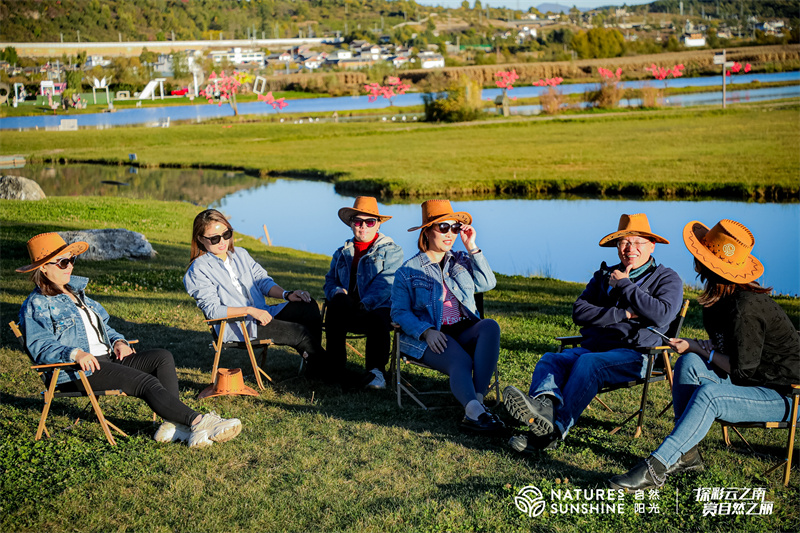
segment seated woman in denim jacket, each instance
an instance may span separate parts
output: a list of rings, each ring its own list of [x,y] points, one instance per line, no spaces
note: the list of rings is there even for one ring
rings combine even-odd
[[[338,212],[338,217],[353,231],[353,238],[346,241],[344,245],[334,252],[329,271],[326,275],[324,289],[327,305],[325,324],[328,358],[333,368],[344,368],[346,361],[346,333],[351,332],[366,334],[365,368],[368,374],[362,382],[371,389],[386,389],[386,383],[384,374],[386,365],[389,359],[391,323],[390,313],[391,303],[391,288],[395,272],[402,265],[403,255],[402,249],[389,237],[379,232],[381,224],[392,217],[379,214],[376,198],[363,196],[356,198],[353,208],[343,207]]]
[[[293,347],[307,362],[307,376],[334,379],[321,368],[325,362],[324,350],[321,346],[321,319],[318,306],[306,290],[287,291],[277,285],[264,268],[253,259],[245,249],[234,247],[233,228],[223,214],[212,208],[198,214],[194,220],[191,250],[191,263],[183,279],[188,294],[194,298],[208,320],[246,314],[249,339],[271,339],[275,344]],[[245,340],[238,326],[225,329],[224,342]],[[264,297],[286,300],[281,304],[267,305]]]
[[[177,375],[172,354],[165,349],[153,349],[135,354],[125,339],[108,324],[109,315],[100,304],[86,296],[84,291],[89,279],[72,275],[75,258],[90,247],[86,242],[76,242],[69,245],[56,233],[45,233],[34,237],[26,243],[32,264],[18,268],[17,272],[33,272],[31,277],[36,287],[22,305],[19,318],[26,345],[37,365],[76,362],[87,376],[90,386],[97,390],[120,389],[128,395],[143,399],[153,411],[165,420],[153,437],[160,442],[187,441],[190,447],[208,446],[215,442],[225,442],[239,434],[242,425],[238,419],[223,419],[212,413],[204,415],[188,407],[180,401]],[[57,390],[64,392],[83,390],[77,370],[67,370],[59,373]]]
[[[703,306],[703,321],[710,340],[674,339],[669,342],[682,356],[677,360],[673,389],[674,408],[676,423],[672,432],[650,456],[626,473],[611,478],[610,486],[631,491],[663,486],[667,476],[704,468],[697,446],[717,419],[731,422],[788,421],[791,401],[787,395],[791,389],[790,385],[800,383],[800,338],[792,321],[778,304],[767,295],[772,289],[760,286],[756,281],[763,273],[764,267],[751,253],[754,242],[753,234],[741,223],[723,219],[710,230],[700,222],[691,222],[684,227],[684,241],[695,260],[695,269],[706,286],[697,301]]]
[[[492,432],[503,428],[503,423],[483,406],[483,396],[487,391],[499,358],[500,330],[495,320],[478,318],[474,294],[492,289],[497,281],[483,254],[476,244],[476,234],[471,215],[465,212],[454,212],[448,200],[430,200],[422,203],[422,225],[408,230],[421,230],[418,242],[419,253],[407,261],[396,273],[392,291],[392,319],[401,326],[400,347],[402,352],[449,376],[452,392],[466,410],[460,425],[462,429],[478,432]],[[459,233],[468,252],[451,252]]]

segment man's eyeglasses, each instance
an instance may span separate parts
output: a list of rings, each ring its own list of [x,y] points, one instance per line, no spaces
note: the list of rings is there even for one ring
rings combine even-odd
[[[221,235],[217,235],[210,237],[203,236],[203,238],[207,240],[210,244],[215,245],[219,243],[221,239],[229,240],[233,236],[233,231],[229,229],[222,234]]]
[[[77,256],[73,256],[69,258],[62,258],[56,261],[46,263],[49,264],[56,265],[60,269],[64,270],[70,265],[74,265]]]
[[[459,234],[462,228],[462,224],[458,222],[452,224],[445,222],[441,222],[443,223],[433,224],[432,226],[434,230],[445,235],[448,231],[452,231],[455,235]]]
[[[639,241],[618,240],[616,244],[619,249],[623,249],[629,245],[633,248],[638,249],[645,245],[651,242],[646,240]]]
[[[351,223],[356,227],[361,227],[363,223],[366,227],[370,228],[374,227],[378,220],[375,218],[361,219],[363,218],[357,218],[353,217],[355,218],[351,218]]]

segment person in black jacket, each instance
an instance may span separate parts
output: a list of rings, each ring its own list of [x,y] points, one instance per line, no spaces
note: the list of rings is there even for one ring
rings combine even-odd
[[[684,241],[695,259],[695,268],[706,287],[697,301],[703,306],[703,321],[710,340],[674,339],[669,343],[682,355],[676,364],[673,396],[676,425],[672,432],[652,454],[625,474],[616,476],[609,481],[613,488],[636,491],[663,485],[667,475],[704,468],[697,446],[717,418],[730,422],[788,420],[790,413],[789,385],[800,383],[800,336],[791,320],[779,305],[767,295],[772,290],[761,286],[755,281],[764,271],[763,266],[751,253],[755,238],[743,224],[730,220],[722,220],[710,230],[698,221],[691,222],[684,227]]]
[[[604,247],[616,247],[620,263],[610,267],[603,263],[573,306],[573,320],[581,328],[581,345],[558,353],[546,352],[535,366],[528,395],[512,386],[506,387],[503,394],[505,408],[511,416],[530,427],[530,434],[512,437],[510,444],[515,451],[525,452],[552,447],[562,440],[597,393],[603,387],[644,377],[647,359],[641,349],[661,345],[661,337],[646,328],[651,327],[664,333],[679,310],[683,294],[683,282],[675,271],[657,263],[652,256],[656,243],[668,244],[667,240],[653,233],[645,214],[621,215],[617,231],[604,237],[599,244]]]

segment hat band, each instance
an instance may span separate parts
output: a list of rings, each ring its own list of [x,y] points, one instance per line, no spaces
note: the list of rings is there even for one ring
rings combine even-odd
[[[40,262],[52,257],[56,255],[60,252],[65,249],[70,245],[65,244],[64,245],[54,250],[43,254],[38,258],[31,258],[34,263]]]

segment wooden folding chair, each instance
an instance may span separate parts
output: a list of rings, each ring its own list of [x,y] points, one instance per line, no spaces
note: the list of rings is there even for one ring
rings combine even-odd
[[[639,409],[633,413],[618,426],[611,430],[609,434],[615,434],[626,424],[638,416],[638,420],[634,437],[637,438],[641,436],[649,386],[660,381],[668,381],[671,392],[673,383],[673,374],[670,357],[674,350],[669,346],[656,346],[643,352],[647,357],[647,364],[645,376],[638,379],[610,385],[601,389],[597,395],[625,388],[631,388],[641,385],[643,386]],[[679,337],[689,306],[688,298],[683,303],[678,313],[669,326],[666,335],[671,338]],[[579,336],[556,337],[560,344],[558,349],[559,353],[567,346],[575,346],[580,344],[583,338]],[[615,412],[596,395],[595,399],[609,411]],[[671,400],[657,416],[661,416],[673,405]]]
[[[393,337],[392,354],[390,365],[393,386],[396,395],[398,407],[402,408],[402,393],[406,394],[424,410],[439,409],[443,406],[428,406],[422,401],[421,396],[436,395],[448,395],[452,394],[448,386],[447,390],[420,391],[405,378],[402,371],[403,365],[411,365],[430,370],[435,370],[418,360],[401,353],[399,346],[399,334],[401,329],[398,324],[393,323]],[[489,387],[489,391],[495,390],[495,402],[491,405],[498,405],[501,401],[499,369],[495,367],[493,380]],[[475,299],[479,317],[484,318],[483,293],[476,293]]]
[[[784,486],[788,486],[791,470],[797,423],[798,409],[798,405],[800,402],[800,384],[793,384],[790,394],[791,400],[790,421],[747,422],[739,422],[733,423],[718,419],[716,421],[720,423],[722,430],[724,441],[727,447],[732,447],[728,428],[732,429],[749,449],[753,453],[757,455],[764,455],[756,452],[752,445],[747,441],[739,430],[739,428],[782,429],[789,429],[786,450],[786,458],[769,468],[764,474],[767,475],[783,466],[784,470],[783,482]]]
[[[366,334],[348,332],[346,335],[346,343],[345,341],[346,348],[348,348],[364,360],[365,356],[348,341],[361,339],[366,338]],[[321,313],[322,325],[323,331],[325,331],[325,322],[327,310],[327,299],[323,299],[322,304],[322,309]]]
[[[34,440],[40,440],[43,433],[50,439],[50,434],[46,426],[46,421],[52,402],[54,398],[75,397],[87,397],[96,415],[108,442],[112,445],[117,445],[110,428],[127,437],[126,433],[105,418],[96,396],[127,396],[120,390],[93,390],[84,372],[76,362],[65,363],[39,365],[33,364],[30,368],[38,373],[44,385],[43,395],[44,399],[44,405]],[[85,391],[61,392],[57,390],[57,380],[62,369],[77,370],[81,382]],[[9,325],[23,350],[31,362],[36,362],[28,350],[22,332],[16,323],[12,321]],[[128,341],[132,344],[138,341]],[[49,377],[48,372],[52,372]]]
[[[247,314],[241,314],[223,318],[205,320],[213,339],[212,346],[215,352],[212,370],[212,380],[216,376],[222,351],[225,347],[242,350],[246,350],[251,362],[257,384],[260,390],[265,389],[261,376],[265,377],[271,383],[272,379],[262,368],[266,363],[268,348],[274,344],[270,339],[258,340],[250,340],[246,322]],[[238,327],[245,341],[224,341],[225,328],[229,324],[233,327]],[[254,348],[261,348],[261,366],[257,365]],[[219,325],[219,331],[214,327]],[[301,358],[301,370],[302,368],[302,356]]]

